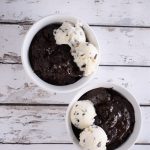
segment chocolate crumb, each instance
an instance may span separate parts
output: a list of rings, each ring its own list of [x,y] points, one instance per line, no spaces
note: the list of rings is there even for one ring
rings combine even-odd
[[[97,57],[97,53],[94,57],[95,60]]]
[[[101,143],[100,141],[97,145],[97,147],[101,147]]]
[[[89,46],[89,43],[87,41],[87,46]]]
[[[85,64],[81,66],[81,68],[85,68],[86,66],[86,64]]]
[[[55,31],[54,29],[53,34],[56,34],[56,30]]]
[[[77,120],[78,123],[79,121],[79,119],[75,119]]]
[[[72,50],[72,53],[76,53],[76,51],[74,50]]]

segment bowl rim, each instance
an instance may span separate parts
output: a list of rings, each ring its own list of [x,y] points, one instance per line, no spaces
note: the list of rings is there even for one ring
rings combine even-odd
[[[95,45],[98,50],[98,54],[100,49],[99,44],[96,35],[93,30],[86,22],[79,18],[71,16],[57,15],[53,15],[51,16],[47,16],[33,24],[30,28],[26,34],[22,45],[21,54],[21,58],[23,66],[25,71],[35,84],[36,84],[45,90],[50,92],[54,92],[63,93],[72,92],[77,90],[81,88],[87,84],[91,79],[93,79],[98,69],[98,66],[100,62],[100,54],[99,53],[98,58],[97,65],[95,72],[90,75],[86,77],[83,77],[74,83],[72,84],[61,86],[53,85],[44,81],[35,74],[30,64],[29,55],[29,48],[32,41],[37,32],[46,26],[50,24],[67,21],[74,23],[81,22],[85,31],[86,35],[90,39],[89,41],[93,44]]]
[[[98,83],[93,85],[89,85],[77,92],[77,94],[73,97],[71,102],[68,107],[66,113],[66,127],[69,134],[74,144],[78,149],[82,150],[81,145],[80,147],[79,142],[75,136],[72,130],[70,116],[70,112],[73,105],[82,95],[91,90],[94,89],[102,87],[107,88],[111,88],[118,92],[126,98],[132,105],[134,109],[135,115],[135,123],[133,131],[129,138],[119,147],[115,150],[127,150],[133,146],[137,139],[140,133],[140,131],[142,123],[142,119],[140,107],[135,98],[129,91],[121,86],[115,85],[117,84],[104,82],[102,83]]]

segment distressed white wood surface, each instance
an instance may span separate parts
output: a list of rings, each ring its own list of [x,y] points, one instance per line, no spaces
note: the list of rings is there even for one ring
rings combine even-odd
[[[5,145],[0,145],[0,149],[13,150],[23,150],[21,149],[26,150],[63,150],[61,149],[66,150],[79,150],[72,144],[38,144],[26,145],[22,145],[18,144],[20,145],[14,144],[16,145],[12,144],[14,145],[9,144],[9,145],[7,144],[3,144]],[[144,150],[148,150],[150,149],[150,145],[135,145],[129,150],[139,150],[143,149]]]
[[[65,106],[0,106],[0,143],[71,143],[72,141],[66,130],[65,118],[65,114],[67,107]],[[137,143],[150,143],[150,130],[149,126],[150,122],[150,111],[149,107],[141,107],[141,109],[143,117],[143,124],[140,135],[137,141]]]
[[[31,82],[31,81],[27,76],[23,69],[21,64],[12,64],[14,65],[6,64],[0,64],[0,79],[4,79],[0,81],[0,103],[35,103],[56,104],[67,104],[69,103],[76,92],[64,94],[53,93],[49,93],[41,89],[37,86]],[[150,94],[149,90],[150,84],[150,68],[148,67],[111,67],[113,66],[109,67],[100,66],[96,75],[92,82],[88,84],[93,84],[99,82],[110,82],[115,83],[129,90],[136,97],[138,102],[141,104],[150,104]]]
[[[62,107],[38,106],[35,107],[31,106],[0,106],[0,143],[58,143],[65,143],[70,142],[70,138],[67,134],[65,127],[65,122],[64,118],[66,109],[66,107]]]
[[[48,15],[60,14],[64,14],[68,15],[78,16],[82,18],[91,24],[115,25],[126,25],[130,26],[135,25],[150,26],[150,17],[149,19],[150,13],[149,9],[150,7],[150,1],[148,0],[110,0],[75,0],[54,0],[56,1],[50,0],[21,0],[23,1],[15,0],[1,0],[0,3],[0,21],[3,22],[33,22],[39,19]]]
[[[31,82],[31,81],[27,76],[23,69],[21,64],[12,64],[14,65],[8,64],[0,64],[0,80],[1,78],[0,85],[0,103],[35,103],[56,104],[67,104],[69,103],[76,92],[65,94],[49,93],[41,89]],[[111,66],[111,67],[100,66],[97,74],[93,80],[93,81],[88,84],[93,84],[99,82],[110,82],[115,83],[126,88],[127,89],[136,97],[138,102],[141,104],[150,104],[150,94],[149,90],[150,84],[150,68],[148,67],[115,67]]]
[[[144,28],[135,28],[103,27],[92,27],[95,32],[97,35],[101,47],[100,52],[101,50],[101,61],[100,63],[104,65],[135,65],[150,66],[150,46],[149,42],[150,36],[150,29]],[[21,63],[21,56],[20,58],[21,48],[22,44],[25,33],[26,33],[30,26],[26,25],[0,25],[0,62],[7,63]]]

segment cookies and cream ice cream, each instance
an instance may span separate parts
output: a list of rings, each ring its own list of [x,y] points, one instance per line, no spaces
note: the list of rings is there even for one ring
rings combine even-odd
[[[64,22],[59,28],[54,30],[53,34],[56,41],[56,44],[60,45],[65,44],[69,45],[71,48],[71,55],[73,56],[74,60],[74,61],[81,71],[83,71],[83,75],[85,76],[89,76],[91,74],[95,71],[98,59],[98,51],[94,45],[86,41],[86,35],[80,23],[73,24],[73,23],[68,22]]]
[[[71,53],[74,58],[74,61],[80,69],[80,70],[84,72],[84,76],[88,76],[89,75],[95,71],[95,67],[97,63],[98,57],[98,52],[94,45],[88,42],[83,42],[78,45],[78,46],[71,50]]]
[[[72,47],[76,46],[77,45],[81,42],[85,42],[86,40],[85,34],[82,28],[79,23],[75,24],[73,24],[69,22],[64,22],[58,29],[54,30],[54,37],[56,41],[56,44],[60,45],[63,44],[67,44]]]
[[[93,104],[92,102],[88,100],[83,100],[85,101],[77,101],[74,105],[71,111],[71,121],[75,127],[80,128],[78,129],[83,129],[93,124],[95,120],[94,118],[96,115],[95,109]]]
[[[94,125],[90,126],[89,127],[84,129],[80,134],[80,138],[79,136],[80,141],[79,143],[81,147],[85,150],[106,150],[107,136],[105,132],[101,127]]]

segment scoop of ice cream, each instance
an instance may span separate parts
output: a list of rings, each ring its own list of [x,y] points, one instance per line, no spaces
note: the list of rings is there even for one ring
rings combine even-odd
[[[84,72],[84,76],[87,76],[94,72],[97,64],[98,56],[98,51],[94,45],[87,42],[81,42],[83,43],[79,43],[79,45],[73,49],[71,51],[72,56],[74,57],[74,61],[80,69],[80,70]]]
[[[88,100],[83,100],[85,101],[77,101],[74,105],[71,111],[71,121],[74,126],[80,129],[83,129],[93,124],[95,119],[94,118],[96,115],[95,109],[93,104],[92,102]]]
[[[79,143],[84,150],[106,150],[107,136],[105,132],[101,127],[94,125],[93,125],[89,127],[84,129],[80,134],[80,141]]]
[[[54,30],[54,37],[56,41],[56,44],[60,45],[63,44],[67,44],[71,46],[72,47],[76,46],[77,45],[81,42],[85,42],[86,41],[86,37],[84,32],[82,28],[79,23],[75,24],[75,25],[69,22],[64,22],[58,29]]]

